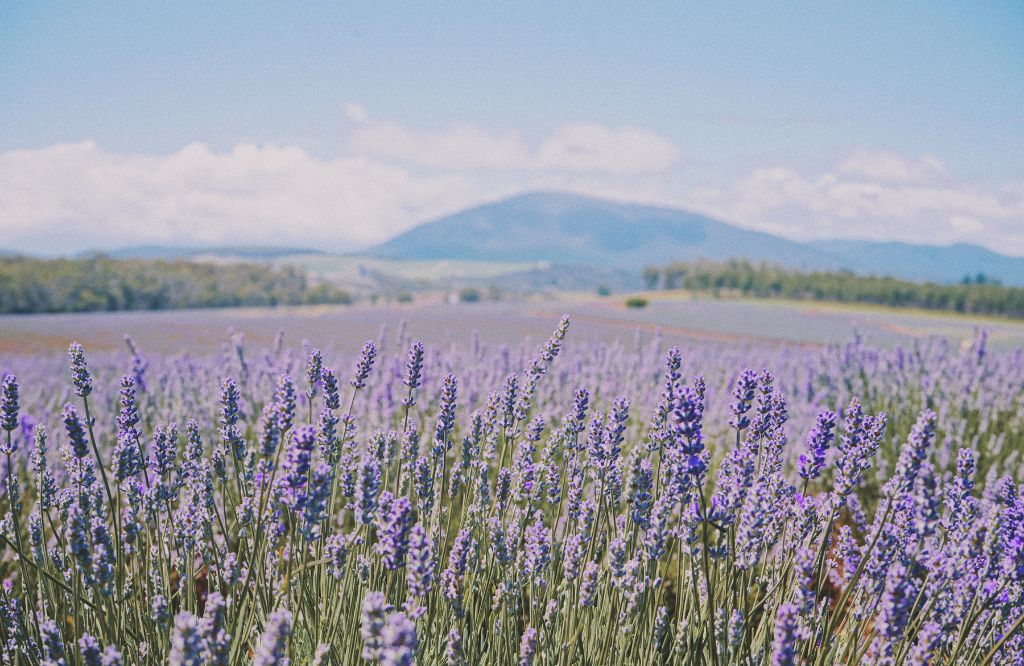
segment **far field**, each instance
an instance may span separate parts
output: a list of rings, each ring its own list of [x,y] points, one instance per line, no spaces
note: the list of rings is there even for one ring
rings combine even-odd
[[[691,299],[656,293],[645,309],[625,308],[622,297],[563,297],[520,302],[449,304],[437,299],[404,305],[370,305],[180,310],[172,311],[0,316],[0,355],[61,352],[73,338],[95,351],[122,347],[124,334],[130,334],[145,350],[162,353],[198,353],[220,349],[232,331],[244,333],[249,344],[269,345],[281,330],[291,345],[307,339],[312,345],[341,344],[354,346],[364,339],[378,338],[382,324],[393,329],[405,322],[424,342],[436,345],[467,342],[474,332],[486,341],[516,343],[527,337],[539,340],[546,336],[562,313],[570,313],[576,323],[574,336],[629,339],[638,329],[649,335],[659,330],[666,340],[699,339],[741,344],[745,342],[816,345],[845,342],[855,334],[882,345],[906,344],[931,336],[944,336],[956,342],[972,339],[978,327],[987,330],[992,348],[1024,348],[1024,322],[868,307],[802,302]]]

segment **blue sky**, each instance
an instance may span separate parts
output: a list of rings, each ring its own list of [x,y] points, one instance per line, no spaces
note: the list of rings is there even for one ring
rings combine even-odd
[[[522,189],[544,186],[698,208],[740,224],[798,238],[847,236],[940,242],[970,241],[1024,255],[1024,5],[1017,3],[700,3],[581,3],[577,6],[524,3],[498,10],[473,3],[445,3],[443,11],[423,3],[251,3],[33,3],[16,0],[0,4],[0,222],[17,250],[60,251],[119,242],[220,242],[243,225],[257,243],[274,238],[338,249],[364,246],[436,214]]]

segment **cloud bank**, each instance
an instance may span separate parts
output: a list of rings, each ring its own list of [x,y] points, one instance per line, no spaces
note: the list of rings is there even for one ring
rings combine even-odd
[[[90,141],[0,153],[0,248],[48,254],[140,244],[271,244],[316,247],[331,251],[356,250],[387,238],[419,222],[470,205],[526,189],[552,188],[697,209],[741,225],[800,240],[833,237],[939,243],[972,242],[1006,253],[1024,255],[1024,181],[985,185],[962,182],[939,159],[931,156],[910,157],[886,150],[856,149],[822,173],[805,173],[784,165],[764,164],[732,182],[697,188],[680,185],[689,175],[682,150],[668,139],[642,129],[583,123],[562,125],[532,144],[514,131],[503,133],[466,125],[427,131],[372,117],[361,106],[347,106],[346,152],[341,157],[322,160],[295,146],[241,144],[224,153],[197,142],[169,155],[115,154]]]
[[[267,244],[308,246],[334,250],[365,246],[418,220],[442,213],[479,195],[473,181],[454,173],[414,174],[400,166],[359,156],[322,161],[295,147],[240,145],[226,153],[216,153],[203,144],[193,144],[167,156],[120,155],[104,151],[91,141],[0,154],[0,247],[54,254],[90,248],[108,248],[147,243],[182,245],[231,244]]]
[[[927,156],[913,159],[888,151],[859,149],[824,173],[811,176],[786,167],[762,167],[738,182],[720,187],[708,187],[693,191],[687,200],[692,206],[756,229],[797,239],[858,238],[940,244],[967,242],[984,245],[1002,253],[1024,255],[1024,181],[991,187],[957,182],[938,158]]]
[[[658,173],[673,167],[680,159],[680,150],[669,141],[655,134],[631,127],[613,128],[591,123],[566,124],[558,128],[537,146],[530,146],[516,133],[495,134],[474,126],[457,125],[441,131],[430,132],[413,130],[392,122],[372,119],[363,107],[351,104],[344,109],[350,122],[348,144],[350,150],[361,155],[443,169],[483,169],[501,171],[633,174]]]

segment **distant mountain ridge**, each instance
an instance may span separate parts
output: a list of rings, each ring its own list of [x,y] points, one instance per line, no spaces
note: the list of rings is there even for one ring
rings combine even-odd
[[[1008,284],[1024,285],[1024,258],[1004,256],[978,246],[962,244],[948,247],[864,241],[831,240],[802,243],[738,227],[708,216],[679,209],[611,201],[574,194],[541,191],[526,193],[475,207],[427,222],[363,253],[387,259],[453,259],[483,261],[547,262],[566,265],[587,265],[638,271],[646,265],[661,265],[675,261],[745,259],[775,263],[798,269],[850,270],[865,274],[889,275],[903,279],[955,282],[966,276],[980,273]]]
[[[955,282],[966,276],[975,276],[982,272],[987,278],[995,278],[1008,285],[1024,285],[1024,259],[999,254],[983,247],[963,243],[946,246],[922,245],[894,242],[878,242],[851,240],[827,240],[811,242],[807,245],[821,249],[840,258],[844,267],[859,273],[870,274],[889,274],[895,267],[899,267],[899,277],[918,281]]]
[[[100,254],[117,259],[163,259],[167,260],[188,259],[206,256],[243,259],[259,261],[271,260],[286,256],[308,254],[320,254],[322,251],[305,248],[265,246],[216,246],[196,247],[178,246],[140,245],[108,250],[92,250],[79,253],[76,257],[86,257]]]

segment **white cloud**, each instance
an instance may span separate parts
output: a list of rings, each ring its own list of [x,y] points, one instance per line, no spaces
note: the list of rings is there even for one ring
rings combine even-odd
[[[503,170],[524,168],[529,160],[527,148],[516,134],[494,135],[472,126],[455,126],[438,133],[418,132],[390,122],[376,121],[355,124],[348,139],[348,147],[353,153],[369,157],[414,165],[455,170],[482,169]]]
[[[0,246],[50,253],[100,247],[115,247],[138,243],[189,244],[219,243],[320,245],[336,250],[368,245],[417,222],[476,200],[480,189],[462,176],[449,173],[413,174],[401,167],[357,157],[321,161],[299,148],[242,144],[225,153],[216,153],[203,144],[192,144],[168,156],[123,155],[106,152],[91,141],[0,154]]]
[[[529,146],[517,132],[495,133],[469,125],[455,125],[440,131],[415,130],[390,121],[372,119],[363,107],[349,103],[344,110],[349,123],[348,148],[356,154],[415,165],[456,170],[485,169],[500,171],[629,174],[661,173],[670,169],[680,160],[680,151],[674,144],[656,134],[631,127],[613,128],[591,123],[562,125],[536,147]]]
[[[861,148],[856,150],[838,164],[835,170],[838,175],[856,179],[894,183],[929,183],[949,181],[949,174],[943,162],[936,157],[926,155],[916,159],[912,159],[891,151]]]
[[[660,173],[668,170],[676,164],[680,157],[680,152],[676,146],[655,134],[633,128],[612,129],[596,124],[574,124],[561,127],[540,146],[535,162],[540,168],[581,172],[630,173]]]
[[[1024,255],[1024,183],[993,187],[957,182],[938,159],[927,156],[915,159],[886,151],[859,150],[821,175],[808,175],[787,167],[765,167],[730,185],[700,188],[684,198],[687,204],[746,226],[796,239],[829,238],[855,238],[937,244],[964,242],[981,244],[1003,253]]]
[[[735,182],[696,189],[687,184],[688,173],[677,166],[678,150],[650,133],[588,125],[564,125],[531,149],[514,134],[503,135],[465,126],[431,134],[371,119],[362,108],[351,104],[345,111],[352,126],[352,152],[337,159],[320,159],[297,147],[243,144],[223,153],[197,142],[169,155],[113,154],[91,141],[0,153],[0,248],[52,254],[136,244],[285,244],[341,251],[369,246],[427,219],[522,190],[545,188],[696,209],[741,225],[797,239],[846,237],[936,243],[973,242],[1007,253],[1024,255],[1024,181],[985,186],[960,182],[934,157],[911,158],[887,151],[856,150],[823,173],[809,174],[784,166],[764,166]]]

